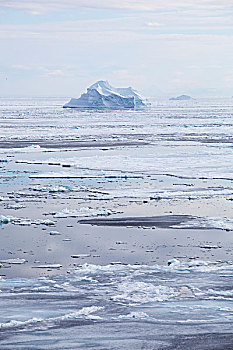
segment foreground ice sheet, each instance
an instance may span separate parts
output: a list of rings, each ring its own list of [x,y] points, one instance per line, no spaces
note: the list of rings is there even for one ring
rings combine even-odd
[[[140,107],[146,106],[146,102],[143,99],[135,90],[130,87],[126,88],[115,88],[110,85],[107,81],[98,81],[87,89],[87,93],[82,94],[80,98],[77,99],[73,98],[68,103],[64,105],[64,108],[97,108],[120,109]]]
[[[0,298],[0,349],[7,349],[155,349],[210,350],[232,350],[232,280],[233,178],[233,129],[232,116],[233,100],[193,100],[182,102],[163,101],[145,109],[62,109],[65,100],[39,99],[1,99],[0,116],[0,151],[1,155],[0,196],[1,261]],[[121,218],[163,216],[182,215],[183,219],[170,229],[149,227],[144,222],[140,229],[129,227],[107,227],[77,224],[83,217],[102,221]],[[97,88],[103,96],[104,91]],[[33,280],[27,276],[36,276]]]
[[[110,349],[131,348],[139,349],[142,344],[148,349],[166,349],[165,344],[170,345],[180,336],[180,326],[183,334],[188,338],[196,337],[202,334],[202,340],[211,336],[212,341],[221,338],[222,328],[224,322],[224,332],[227,342],[231,341],[226,335],[232,332],[233,313],[232,302],[233,292],[232,285],[233,269],[232,265],[197,260],[187,263],[176,259],[169,262],[169,266],[125,265],[118,264],[102,266],[84,264],[68,275],[54,276],[49,278],[29,279],[0,280],[0,300],[1,314],[0,321],[1,347],[6,349],[14,344],[14,349],[33,349],[36,342],[38,348],[46,349],[50,346],[55,349],[67,348],[80,349],[87,347],[91,349],[106,348]],[[179,349],[195,349],[192,343],[190,346],[179,347]],[[213,349],[213,343],[204,349]],[[59,266],[50,266],[50,268],[59,268]],[[133,346],[133,338],[137,340]],[[47,266],[37,266],[42,269]]]

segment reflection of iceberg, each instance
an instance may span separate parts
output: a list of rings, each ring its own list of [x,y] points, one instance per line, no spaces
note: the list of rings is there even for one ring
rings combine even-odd
[[[110,85],[107,81],[99,81],[87,88],[87,92],[81,95],[81,97],[77,99],[73,98],[68,103],[63,106],[65,108],[98,108],[120,109],[140,107],[146,106],[147,104],[139,94],[135,90],[130,87],[126,88],[115,88]]]

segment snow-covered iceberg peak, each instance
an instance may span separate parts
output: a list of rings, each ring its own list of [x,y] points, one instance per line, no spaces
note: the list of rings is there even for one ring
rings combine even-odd
[[[88,88],[86,93],[82,94],[79,99],[73,98],[67,103],[62,107],[67,108],[98,108],[119,109],[132,108],[143,107],[149,104],[137,93],[137,91],[130,87],[126,88],[117,88],[113,87],[106,81],[101,80],[95,83]]]

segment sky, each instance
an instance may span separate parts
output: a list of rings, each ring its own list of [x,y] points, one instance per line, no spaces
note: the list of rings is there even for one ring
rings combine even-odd
[[[233,0],[0,0],[0,96],[6,97],[19,96],[58,96],[77,97],[97,80],[108,80],[111,85],[118,87],[131,86],[148,97],[188,94],[195,96],[233,96]]]

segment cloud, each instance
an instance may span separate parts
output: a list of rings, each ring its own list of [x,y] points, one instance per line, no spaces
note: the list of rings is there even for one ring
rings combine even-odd
[[[228,7],[224,8],[218,8],[216,0],[208,0],[197,1],[188,0],[185,2],[181,0],[168,0],[165,2],[158,0],[147,0],[143,1],[145,8],[155,8],[160,6],[164,11],[133,11],[116,12],[114,16],[110,13],[103,18],[99,18],[98,11],[91,11],[96,14],[92,19],[88,19],[84,16],[76,20],[59,20],[56,15],[45,17],[33,23],[30,18],[29,22],[23,18],[13,24],[0,24],[0,38],[6,38],[10,39],[21,38],[47,39],[45,37],[57,40],[68,37],[68,40],[81,35],[85,36],[88,33],[93,33],[97,41],[101,40],[96,36],[104,33],[105,36],[112,33],[118,33],[120,40],[125,40],[124,36],[130,37],[130,33],[145,34],[149,34],[153,33],[157,35],[168,34],[187,35],[191,34],[196,35],[212,33],[214,35],[218,34],[232,36],[233,34],[233,12]],[[0,5],[15,8],[23,9],[33,14],[65,8],[70,9],[71,7],[94,6],[100,8],[107,5],[106,0],[90,0],[86,1],[80,0],[69,0],[65,1],[57,0],[51,0],[46,2],[43,0],[34,0],[36,1],[24,0],[19,1],[11,0],[0,0]],[[141,0],[134,3],[130,0],[120,1],[111,0],[109,6],[120,9],[121,6],[126,6],[127,10],[130,4],[136,8],[140,8]],[[227,4],[232,3],[233,5],[233,0],[228,0]],[[66,12],[64,18],[70,19]],[[208,6],[203,9],[200,4]],[[226,2],[222,0],[221,5]],[[168,11],[169,7],[173,9]]]
[[[23,10],[35,15],[45,13],[49,11],[56,11],[69,9],[82,8],[109,9],[115,9],[137,11],[171,10],[184,9],[202,9],[206,8],[211,9],[224,9],[228,8],[231,9],[233,5],[232,0],[165,0],[167,1],[161,0],[65,0],[19,0],[0,0],[0,6],[19,10]]]
[[[167,35],[173,39],[175,34],[179,39],[183,34],[187,37],[190,35],[197,36],[204,35],[202,36],[210,35],[214,36],[219,35],[233,37],[233,14],[228,12],[224,12],[220,10],[216,10],[212,13],[202,10],[199,11],[187,9],[180,11],[131,13],[125,12],[123,16],[120,14],[114,18],[108,17],[100,19],[98,17],[91,19],[67,20],[62,21],[56,19],[56,15],[38,23],[34,23],[23,21],[13,24],[0,24],[0,39],[14,39],[19,38],[23,39],[46,40],[52,39],[57,40],[74,40],[85,41],[92,35],[91,41],[102,42],[107,39],[107,41],[115,40],[118,42],[130,40],[132,37],[146,35],[150,40],[155,36]]]
[[[59,69],[54,69],[50,70],[52,69],[48,70],[50,69],[46,69],[45,68],[44,73],[43,75],[47,77],[59,77],[64,76],[66,75],[63,70]]]
[[[87,86],[97,79],[109,79],[113,84],[124,86],[130,85],[142,88],[157,84],[161,90],[167,91],[173,86],[182,90],[191,86],[200,88],[207,86],[220,87],[231,83],[233,20],[233,0],[96,0],[0,0],[0,10],[5,11],[6,18],[0,25],[1,54],[0,67],[8,77],[9,91],[20,93],[23,89],[29,93],[40,91],[51,93],[71,94],[75,91],[79,92],[79,86]],[[27,12],[12,15],[11,9]],[[82,8],[91,8],[95,10],[75,11]],[[15,86],[10,86],[9,81],[14,81]],[[54,11],[62,11],[59,15]],[[32,17],[43,14],[38,18]]]
[[[31,70],[31,67],[27,65],[15,64],[14,65],[13,63],[12,68],[25,71],[26,70]]]
[[[69,75],[68,70],[71,68],[66,66],[66,67],[61,68],[61,67],[52,68],[39,65],[28,64],[28,65],[17,64],[13,64],[11,67],[14,69],[22,71],[33,71],[39,73],[40,76],[45,77],[62,77],[67,76]]]
[[[157,27],[157,28],[162,26],[162,24],[157,22],[149,22],[145,24],[149,27]]]

